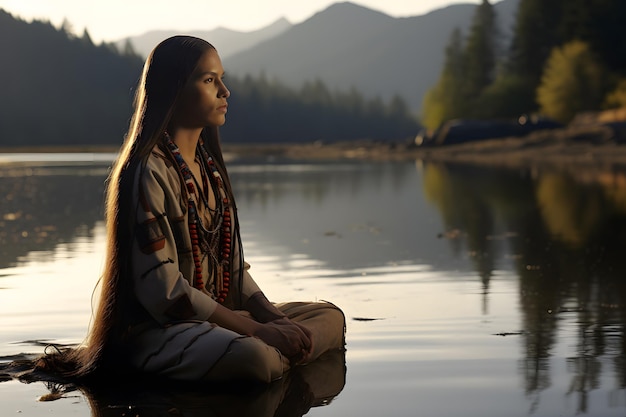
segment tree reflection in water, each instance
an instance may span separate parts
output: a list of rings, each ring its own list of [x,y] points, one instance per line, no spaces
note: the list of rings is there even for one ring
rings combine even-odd
[[[42,251],[52,250],[60,243],[69,242],[80,236],[90,237],[95,223],[103,219],[104,184],[107,171],[107,167],[87,167],[83,168],[58,166],[45,168],[27,167],[3,168],[0,172],[0,193],[3,197],[0,214],[0,269],[13,266],[18,258],[33,250]]]
[[[612,359],[617,388],[626,388],[624,327],[626,322],[626,255],[626,173],[588,170],[564,171],[498,170],[451,164],[425,164],[423,174],[424,192],[440,211],[447,229],[461,236],[474,260],[475,267],[483,282],[485,294],[489,292],[489,281],[495,266],[496,250],[492,244],[496,231],[503,231],[519,281],[519,294],[525,355],[520,364],[527,395],[538,399],[539,393],[551,386],[550,358],[555,347],[560,320],[573,315],[577,327],[574,356],[567,358],[567,368],[572,377],[567,394],[577,396],[579,413],[587,410],[589,392],[598,386],[601,372],[611,372],[601,367],[608,362],[598,359],[605,355]],[[451,243],[457,250],[461,243],[456,240]]]
[[[446,273],[469,266],[452,258],[470,255],[471,268],[482,282],[483,313],[486,317],[493,276],[504,267],[508,278],[514,278],[519,303],[509,309],[519,311],[521,320],[519,336],[522,349],[519,370],[533,412],[547,388],[559,389],[563,370],[556,368],[565,356],[567,380],[563,393],[577,403],[577,410],[584,414],[590,407],[590,394],[597,386],[616,385],[608,406],[624,407],[622,395],[626,386],[625,302],[626,242],[626,175],[618,170],[497,170],[471,166],[424,163],[417,177],[412,164],[347,163],[340,165],[298,164],[302,170],[286,171],[287,167],[245,164],[231,171],[238,193],[239,207],[248,211],[246,219],[257,216],[253,231],[264,236],[268,243],[305,249],[309,259],[322,262],[329,270],[342,272],[350,267],[379,266],[391,261],[414,262]],[[0,169],[0,192],[4,194],[0,215],[0,270],[16,264],[30,251],[50,252],[61,242],[71,242],[78,236],[91,236],[95,223],[102,221],[102,204],[106,167],[65,170],[61,167],[48,167],[45,173],[11,175]],[[194,399],[193,392],[172,392],[151,397],[150,391],[129,391],[128,397],[121,397],[110,391],[85,392],[101,415],[114,416],[125,406],[181,407],[179,398],[212,416],[214,404],[236,404],[236,398],[229,395]],[[437,207],[438,214],[429,206],[428,216],[440,216],[446,228],[440,236],[448,239],[432,244],[440,225],[427,219],[416,219],[416,182],[422,179],[424,196]],[[349,225],[357,221],[374,225],[382,231],[380,236],[358,231],[350,234]],[[257,395],[247,403],[276,404],[271,394]],[[337,229],[332,238],[325,235],[320,223]],[[311,223],[300,227],[284,227],[286,221]],[[395,201],[394,216],[388,216],[389,201]],[[322,221],[329,213],[338,218],[334,223]],[[298,393],[287,397],[308,396],[306,389]],[[418,327],[406,327],[420,338]],[[289,406],[290,411],[307,408],[303,406]],[[453,256],[442,250],[448,243]],[[308,241],[299,247],[303,233]],[[291,252],[280,250],[288,260]],[[275,392],[288,392],[285,385]],[[345,250],[351,244],[359,250]],[[435,310],[433,319],[440,320]]]

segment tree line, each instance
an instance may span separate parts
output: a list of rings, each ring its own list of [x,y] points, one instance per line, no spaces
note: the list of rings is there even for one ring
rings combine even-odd
[[[414,137],[419,128],[416,119],[411,116],[408,106],[401,97],[396,96],[386,103],[379,98],[367,100],[355,89],[345,91],[331,91],[320,79],[307,82],[299,89],[288,88],[277,80],[270,80],[263,75],[257,78],[247,76],[240,79],[227,78],[226,83],[231,92],[228,120],[222,129],[222,133],[226,139],[239,138],[252,142],[296,142],[358,140],[396,140]]]
[[[0,70],[0,146],[83,145],[105,145],[121,143],[129,122],[136,85],[140,77],[143,61],[133,50],[129,43],[121,50],[111,43],[93,44],[87,29],[80,35],[74,34],[68,21],[58,28],[45,21],[25,22],[0,9],[0,52],[4,58]],[[224,139],[233,142],[279,142],[320,140],[329,141],[362,139],[377,140],[395,140],[413,137],[419,129],[419,124],[402,99],[397,97],[387,102],[377,99],[365,99],[357,90],[331,91],[321,80],[312,80],[298,89],[287,87],[276,80],[263,76],[257,77],[228,77],[227,84],[231,92],[229,119],[222,131]]]
[[[462,118],[486,119],[493,118],[518,118],[521,114],[538,113],[564,123],[570,122],[577,113],[626,106],[626,30],[626,2],[619,0],[520,0],[511,43],[505,48],[499,42],[502,29],[497,26],[495,11],[488,0],[484,0],[477,7],[468,33],[465,37],[457,28],[452,32],[445,53],[444,65],[438,81],[423,98],[422,121],[426,127],[434,129],[447,120]]]

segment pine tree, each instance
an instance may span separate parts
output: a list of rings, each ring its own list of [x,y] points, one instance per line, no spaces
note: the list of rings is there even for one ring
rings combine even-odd
[[[466,101],[463,93],[464,89],[465,64],[464,59],[463,41],[460,29],[456,28],[451,35],[445,54],[444,65],[440,78],[435,86],[427,92],[424,98],[422,120],[425,126],[430,129],[435,129],[442,123],[447,120],[460,117],[465,114],[466,106]]]
[[[473,101],[477,99],[486,87],[490,85],[495,78],[496,63],[497,55],[497,34],[498,32],[495,12],[488,0],[483,0],[481,5],[477,7],[475,12],[465,48],[464,59],[466,72],[465,77],[465,90],[468,100]]]
[[[521,0],[518,9],[511,49],[511,64],[510,69],[516,74],[528,80],[529,86],[536,87],[540,82],[544,64],[553,48],[560,45],[562,40],[559,34],[559,26],[562,14],[562,5],[565,0]]]
[[[562,4],[568,0],[521,0],[518,7],[512,42],[510,47],[508,59],[503,76],[507,83],[514,87],[509,91],[517,93],[517,105],[510,108],[526,112],[534,112],[538,107],[535,92],[540,82],[545,63],[553,48],[562,43],[562,32],[559,28],[563,12]],[[515,82],[509,83],[509,79]]]
[[[129,38],[125,41],[122,53],[122,55],[129,57],[134,57],[139,55],[135,50],[133,45],[130,39]]]
[[[83,32],[82,37],[80,38],[82,42],[89,46],[93,46],[94,45],[90,35],[87,28],[85,28]]]
[[[73,24],[66,18],[64,18],[62,22],[60,27],[60,31],[65,33],[68,37],[73,37],[75,36]]]

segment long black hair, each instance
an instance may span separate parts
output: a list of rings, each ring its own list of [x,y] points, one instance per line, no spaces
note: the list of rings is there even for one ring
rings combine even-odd
[[[155,146],[162,146],[163,139],[183,89],[204,53],[215,49],[210,43],[198,38],[189,36],[175,36],[165,40],[155,47],[146,60],[135,95],[134,110],[125,139],[107,181],[106,209],[107,241],[105,268],[99,284],[100,290],[99,301],[89,333],[86,346],[63,352],[55,359],[48,357],[44,367],[51,368],[79,377],[88,375],[115,361],[120,348],[127,323],[125,318],[136,301],[133,291],[129,257],[133,240],[133,225],[137,202],[132,200],[136,170],[144,166]],[[230,264],[239,268],[240,277],[234,277],[241,282],[243,270],[243,258],[239,228],[230,181],[224,164],[218,126],[209,126],[202,129],[201,136],[206,150],[213,158],[222,176],[234,216],[235,237],[239,250],[238,265]],[[185,186],[180,187],[185,193]]]

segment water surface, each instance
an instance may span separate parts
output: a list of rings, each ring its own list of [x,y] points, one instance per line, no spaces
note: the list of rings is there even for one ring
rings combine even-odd
[[[254,277],[272,300],[329,300],[343,307],[348,323],[345,381],[341,380],[343,368],[330,361],[303,371],[302,381],[333,375],[319,385],[330,387],[325,400],[318,403],[284,402],[275,415],[359,416],[516,416],[523,415],[554,416],[583,415],[622,416],[626,414],[625,323],[626,174],[617,171],[495,170],[465,166],[406,162],[323,162],[245,159],[232,162],[230,170],[240,212],[245,253]],[[0,191],[4,197],[0,210],[0,357],[43,350],[39,342],[79,343],[85,335],[90,318],[92,289],[103,266],[104,230],[102,219],[102,193],[110,157],[21,158],[14,156],[0,166]],[[50,391],[43,383],[27,384],[11,381],[0,383],[0,412],[39,416],[50,414],[99,415],[94,400],[77,391],[51,403],[36,400]],[[299,379],[289,387],[274,387],[241,399],[234,396],[168,397],[168,407],[192,404],[197,415],[273,415],[277,399],[303,385]],[[254,413],[236,407],[242,403],[255,405]],[[131,406],[136,397],[112,400]]]

